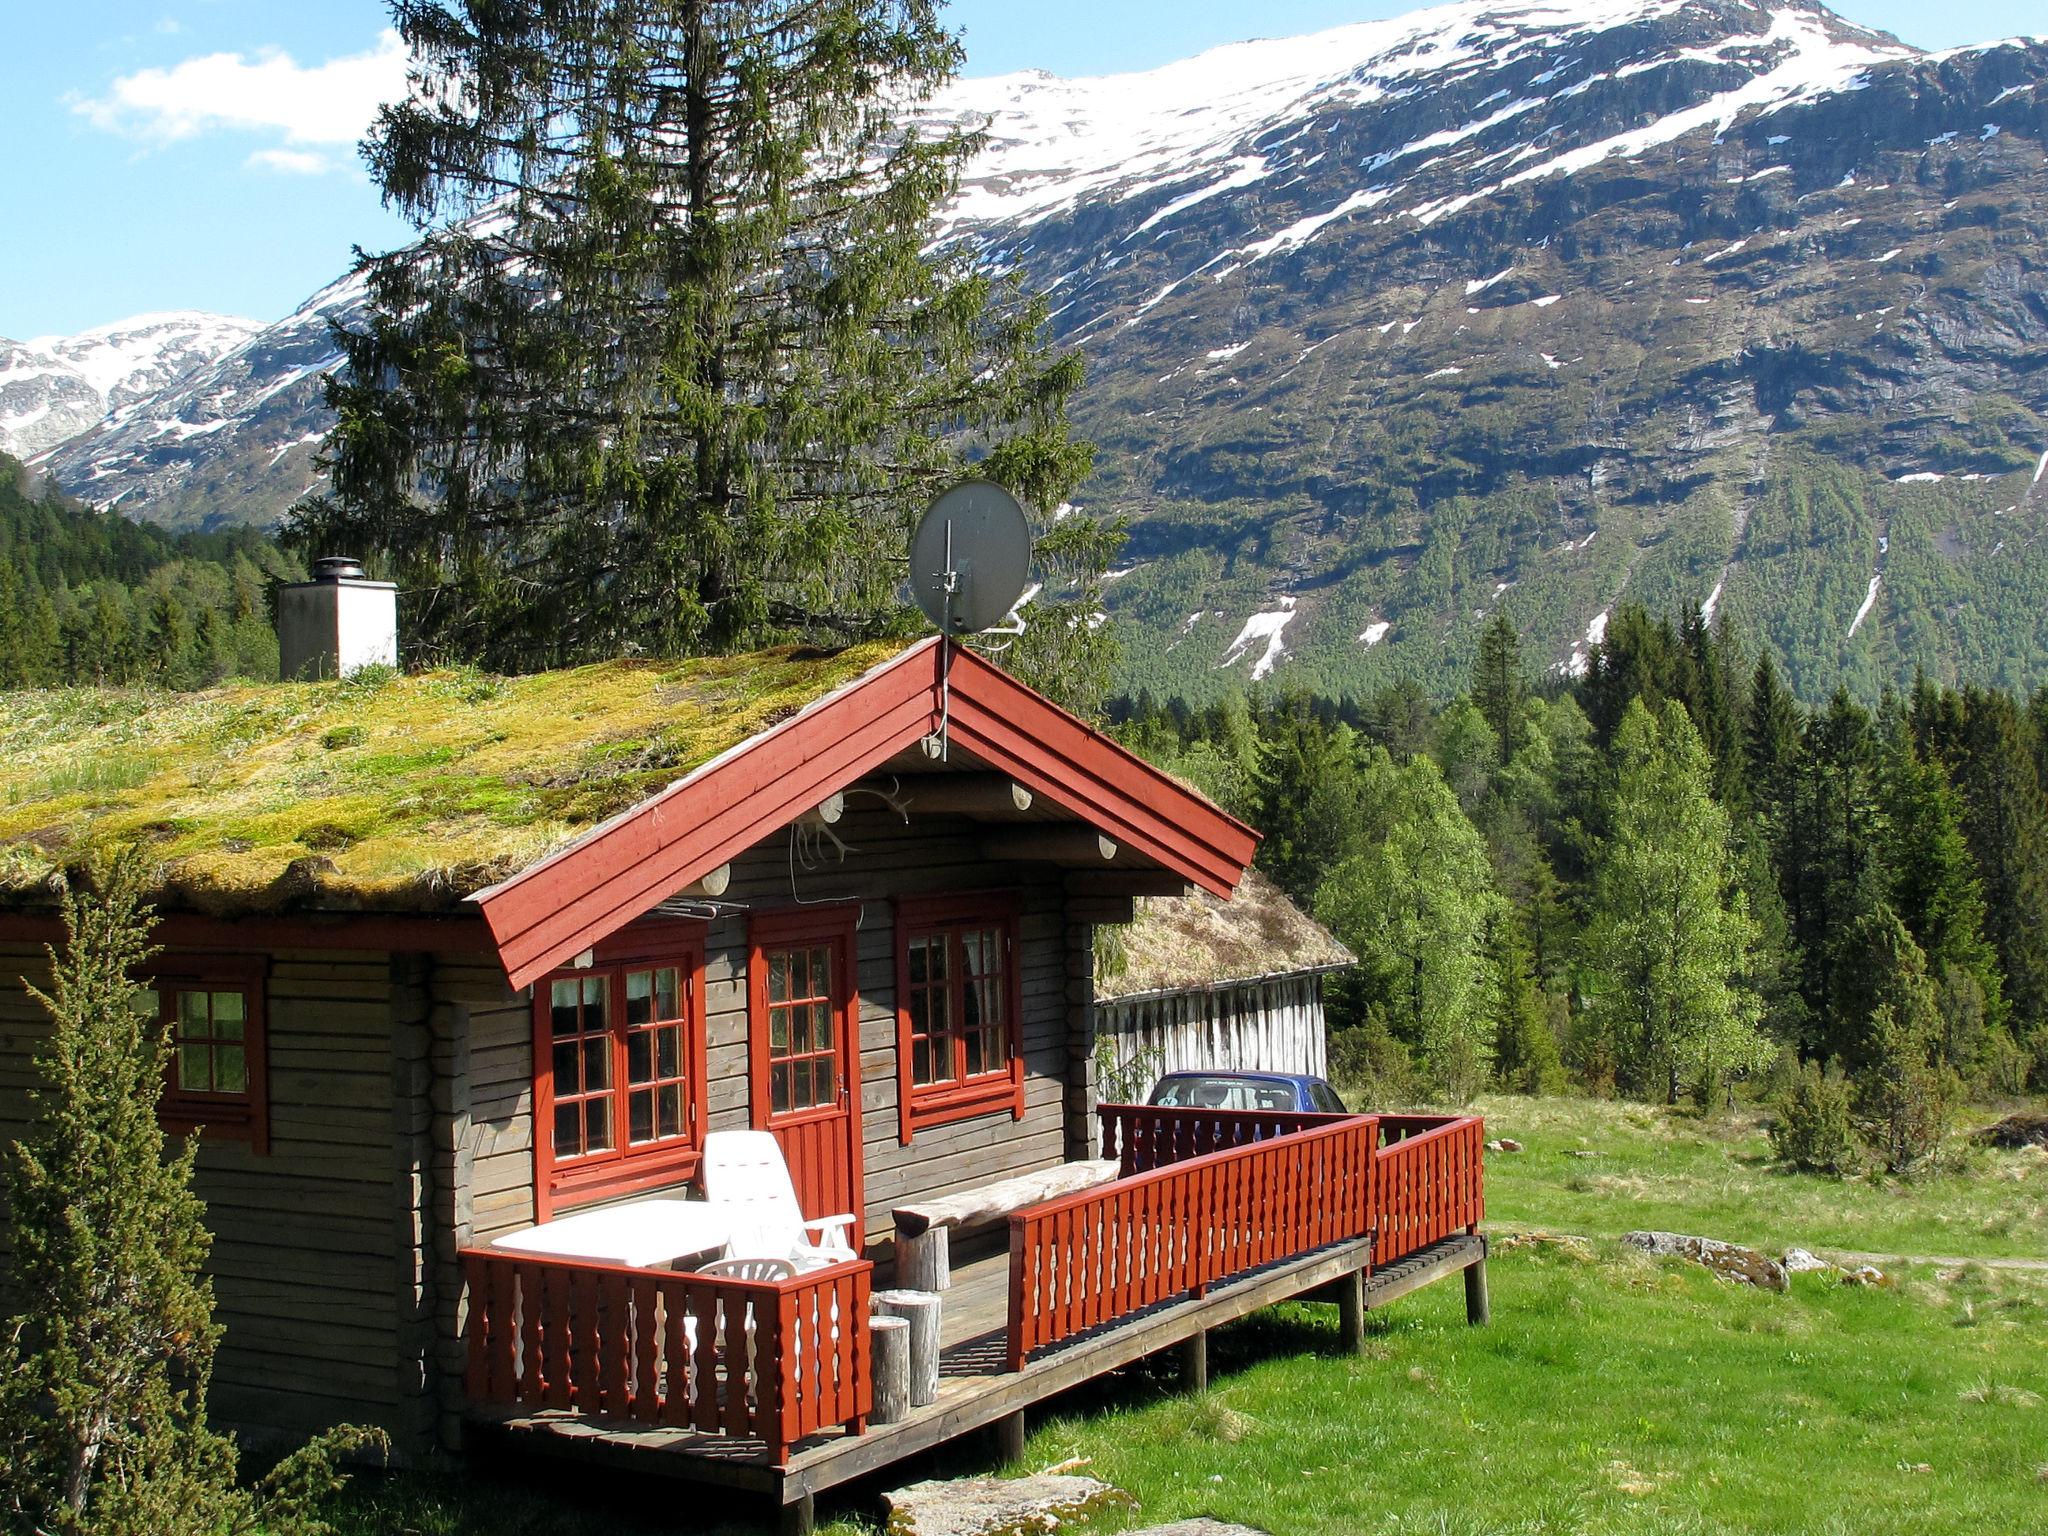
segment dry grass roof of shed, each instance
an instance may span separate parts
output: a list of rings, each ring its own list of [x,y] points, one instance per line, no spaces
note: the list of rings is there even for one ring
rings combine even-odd
[[[1258,870],[1249,870],[1228,902],[1201,891],[1186,897],[1150,897],[1139,900],[1134,921],[1122,930],[1122,968],[1098,982],[1097,993],[1105,998],[1201,988],[1293,972],[1335,968],[1355,963],[1355,957],[1314,919],[1300,909]]]
[[[438,909],[514,873],[901,651],[909,641],[883,641],[829,653],[790,647],[746,655],[673,661],[621,660],[514,678],[450,670],[332,682],[225,686],[190,694],[80,688],[0,693],[0,903],[45,904],[58,880],[127,845],[139,845],[158,868],[161,904],[218,913],[314,908],[398,911]]]

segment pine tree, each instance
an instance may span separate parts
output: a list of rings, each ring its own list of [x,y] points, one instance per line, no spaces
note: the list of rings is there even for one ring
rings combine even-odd
[[[1063,502],[1091,459],[1066,433],[1065,403],[1080,380],[1079,356],[1045,349],[1041,302],[976,268],[964,243],[933,248],[934,220],[977,141],[967,133],[907,131],[907,115],[960,65],[960,43],[938,23],[936,0],[610,0],[506,6],[391,0],[396,28],[418,57],[414,99],[384,109],[366,150],[388,201],[428,232],[417,246],[362,262],[370,319],[339,337],[348,367],[330,383],[332,493],[296,509],[290,528],[301,544],[379,554],[410,596],[408,621],[424,646],[507,666],[535,666],[632,649],[661,653],[745,647],[784,636],[851,639],[894,623],[908,523],[936,489],[972,469],[1047,511]],[[1097,578],[1118,535],[1078,513],[1047,525],[1037,555],[1050,581],[1012,662],[1085,707],[1102,685],[1109,638],[1096,619]]]
[[[1519,735],[1521,708],[1527,689],[1519,632],[1505,614],[1497,613],[1482,633],[1472,677],[1471,697],[1497,738],[1500,762],[1504,764],[1513,754]]]
[[[0,1333],[0,1506],[11,1528],[102,1536],[226,1536],[316,1531],[309,1503],[335,1486],[334,1457],[382,1438],[356,1429],[337,1431],[289,1458],[256,1494],[237,1486],[235,1445],[206,1424],[207,1393],[220,1330],[213,1320],[211,1286],[199,1272],[211,1244],[191,1181],[197,1141],[169,1154],[157,1114],[169,1042],[153,1008],[138,1007],[133,976],[151,953],[138,859],[117,862],[98,897],[64,896],[65,951],[51,954],[53,989],[33,994],[53,1019],[53,1032],[37,1062],[48,1085],[38,1093],[39,1121],[29,1142],[15,1144],[5,1179],[12,1243],[9,1295],[21,1307]]]
[[[1661,1090],[1675,1103],[1681,1082],[1690,1079],[1704,1102],[1710,1102],[1726,1073],[1756,1067],[1766,1058],[1765,1045],[1755,1029],[1756,999],[1739,984],[1746,971],[1753,930],[1742,896],[1729,877],[1729,816],[1710,793],[1712,766],[1683,706],[1670,700],[1655,719],[1639,700],[1631,702],[1614,740],[1617,774],[1610,828],[1596,862],[1585,958],[1592,1019],[1609,1040],[1628,1086]]]

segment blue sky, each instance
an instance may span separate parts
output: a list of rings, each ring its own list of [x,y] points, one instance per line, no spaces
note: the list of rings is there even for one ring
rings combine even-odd
[[[383,248],[405,239],[405,227],[382,209],[353,152],[380,83],[397,78],[382,0],[89,0],[77,7],[4,0],[10,102],[6,115],[4,239],[0,239],[0,334],[18,338],[74,331],[148,310],[194,308],[275,320],[347,266],[352,245]],[[1291,35],[1418,8],[1411,0],[953,0],[950,19],[965,31],[972,76],[1035,67],[1073,76],[1147,68],[1247,35]],[[1941,48],[2048,29],[2038,0],[1836,0],[1840,13],[1926,48]]]

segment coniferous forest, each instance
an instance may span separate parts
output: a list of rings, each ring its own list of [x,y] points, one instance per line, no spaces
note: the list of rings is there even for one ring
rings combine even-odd
[[[1853,1128],[1888,1166],[1905,1167],[1932,1149],[1950,1107],[2048,1085],[2048,696],[1925,683],[1867,706],[1844,693],[1813,709],[1795,702],[1771,656],[1691,613],[1674,623],[1637,608],[1620,610],[1583,678],[1534,677],[1513,627],[1499,618],[1486,632],[1465,692],[1443,703],[1408,685],[1338,702],[1293,693],[1235,698],[1197,710],[1143,695],[1120,706],[1122,738],[1263,830],[1260,861],[1287,891],[1337,932],[1362,962],[1332,993],[1334,1069],[1388,1103],[1415,1096],[1462,1102],[1489,1084],[1536,1093],[1564,1087],[1717,1104],[1741,1089],[1778,1100],[1784,1156],[1817,1167],[1841,1163]]]
[[[266,596],[272,579],[302,574],[300,566],[259,531],[247,528],[173,535],[113,512],[99,512],[32,478],[18,461],[0,453],[0,689],[76,683],[149,683],[179,689],[207,686],[228,677],[275,678],[278,654]]]

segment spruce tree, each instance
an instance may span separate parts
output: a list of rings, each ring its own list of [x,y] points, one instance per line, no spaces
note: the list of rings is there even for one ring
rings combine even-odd
[[[2003,1016],[2003,987],[1996,954],[1984,935],[1986,912],[1974,861],[1962,831],[1963,808],[1940,763],[1917,752],[1909,734],[1901,730],[1886,743],[1886,810],[1894,836],[1889,850],[1891,907],[1923,952],[1938,995],[1946,1000],[1940,1050],[1947,1063],[1965,1074],[1974,1068],[1987,1028],[1995,1028]]]
[[[1801,751],[1801,719],[1799,709],[1780,676],[1768,647],[1761,649],[1752,678],[1745,725],[1745,776],[1751,802],[1765,816],[1775,815],[1788,800]]]
[[[337,336],[347,367],[330,382],[332,492],[298,507],[289,526],[304,547],[377,554],[406,594],[408,624],[422,647],[518,668],[633,650],[662,653],[741,648],[789,636],[842,641],[900,622],[901,555],[910,521],[935,490],[972,469],[1049,513],[1065,500],[1091,459],[1064,424],[1080,361],[1044,346],[1042,303],[935,236],[975,135],[913,126],[918,106],[956,71],[963,54],[930,0],[539,0],[523,5],[392,0],[395,26],[415,55],[413,97],[383,110],[365,149],[387,201],[426,232],[418,245],[361,262],[368,321]],[[1037,552],[1048,585],[1010,662],[1085,708],[1105,683],[1109,636],[1096,620],[1096,580],[1121,534],[1078,514],[1047,522]]]
[[[1971,689],[1963,699],[1962,760],[1956,774],[1964,808],[1964,831],[1975,859],[1985,907],[1985,934],[1998,954],[2008,1000],[2022,1036],[2048,1028],[2048,809],[2022,728],[2019,707],[2008,694]]]
[[[1878,743],[1869,713],[1838,689],[1827,710],[1807,720],[1798,771],[1780,829],[1781,882],[1791,935],[1801,960],[1801,991],[1812,1018],[1825,1027],[1836,1016],[1835,994],[1842,939],[1886,895],[1887,871],[1881,859],[1888,835],[1880,791]]]
[[[1500,762],[1504,764],[1513,754],[1518,741],[1521,707],[1527,691],[1519,632],[1505,614],[1497,613],[1482,633],[1473,672],[1471,696],[1497,738]]]
[[[1495,1079],[1510,1091],[1539,1095],[1561,1092],[1565,1082],[1559,1045],[1551,1024],[1551,1010],[1535,976],[1534,959],[1518,913],[1504,902],[1497,908],[1487,936],[1488,952],[1495,979],[1492,1055]]]
[[[210,1245],[200,1201],[190,1188],[197,1141],[172,1152],[157,1119],[169,1041],[154,1008],[138,1006],[135,975],[151,954],[139,861],[131,856],[114,864],[98,897],[63,896],[66,948],[50,955],[53,984],[48,994],[32,990],[54,1025],[38,1064],[46,1086],[36,1093],[38,1121],[28,1141],[15,1144],[4,1174],[12,1244],[6,1295],[11,1315],[0,1331],[0,1508],[10,1529],[92,1536],[284,1536],[321,1530],[310,1506],[335,1486],[334,1458],[383,1439],[372,1431],[337,1430],[286,1459],[257,1490],[237,1487],[235,1443],[206,1424],[207,1397],[219,1328],[213,1319],[211,1285],[199,1272]]]

